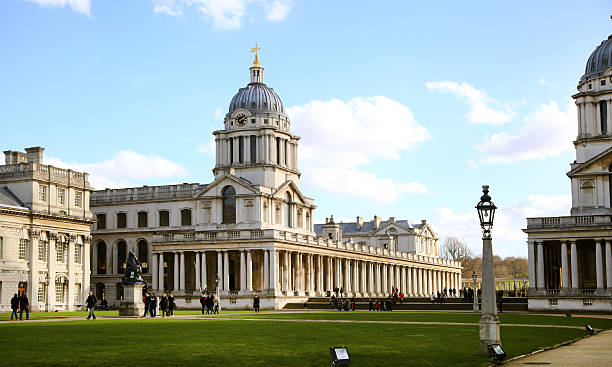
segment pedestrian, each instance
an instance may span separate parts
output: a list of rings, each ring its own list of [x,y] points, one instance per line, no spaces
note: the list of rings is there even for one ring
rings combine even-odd
[[[14,316],[16,322],[18,319],[17,311],[19,307],[19,298],[17,293],[14,293],[14,297],[11,300],[11,307],[12,311],[10,320],[12,321]]]
[[[351,310],[354,311],[355,311],[356,308],[356,304],[354,296],[351,301]]]
[[[253,301],[253,306],[254,310],[256,313],[260,312],[260,298],[256,294],[254,298]]]
[[[380,310],[380,304],[378,300],[376,300],[375,306],[375,310],[378,311]]]
[[[22,319],[24,309],[26,313],[26,320],[29,320],[29,301],[25,293],[24,291],[19,298],[20,319],[21,321]]]
[[[340,296],[342,299],[343,295],[343,287],[340,287],[339,293],[340,291]]]
[[[158,303],[158,300],[155,293],[152,293],[151,297],[150,295],[150,306],[149,304],[150,310],[150,315],[152,318],[156,317],[156,311]]]
[[[215,299],[214,295],[208,295],[207,299],[206,300],[206,309],[207,309],[206,313],[209,314],[214,314],[214,299]]]
[[[208,314],[206,305],[207,301],[207,298],[205,294],[203,293],[202,293],[200,298],[201,310],[201,314],[205,314],[205,312],[206,310],[206,314]]]
[[[430,298],[432,304],[435,303],[435,296],[434,292],[432,292]]]
[[[150,299],[149,294],[148,292],[145,292],[145,294],[143,298],[143,301],[145,306],[144,315],[141,317],[146,317],[149,312]]]
[[[497,304],[498,302],[498,309],[499,313],[503,313],[503,302],[502,298],[504,298],[500,296],[498,299]]]
[[[90,320],[90,318],[96,319],[95,313],[94,312],[97,301],[97,298],[93,295],[94,294],[90,291],[88,296],[86,300],[86,305],[89,312],[87,319],[88,320]]]
[[[219,314],[219,308],[220,308],[219,304],[219,300],[216,298],[215,297],[213,301],[214,303],[214,313]]]
[[[169,293],[168,300],[168,308],[169,316],[173,316],[174,309],[176,309],[176,305],[174,301],[175,299],[173,295],[173,293]]]
[[[374,311],[374,304],[371,298],[369,300],[369,306],[368,310],[370,311]]]
[[[163,293],[160,299],[159,306],[162,317],[168,316],[168,298],[165,293]]]

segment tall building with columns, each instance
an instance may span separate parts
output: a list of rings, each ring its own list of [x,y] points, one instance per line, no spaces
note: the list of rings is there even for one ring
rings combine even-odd
[[[301,192],[298,164],[298,137],[291,133],[291,122],[277,93],[264,83],[264,69],[256,56],[249,70],[250,84],[239,90],[232,99],[221,130],[215,131],[216,153],[213,182],[203,185],[197,183],[94,191],[90,205],[98,221],[93,230],[92,268],[92,284],[99,298],[104,297],[111,303],[118,303],[122,296],[121,279],[128,251],[134,251],[142,263],[148,288],[154,292],[173,291],[178,307],[197,306],[201,290],[213,292],[217,286],[224,308],[249,308],[254,295],[259,295],[265,308],[282,308],[287,302],[304,302],[308,297],[321,296],[337,287],[343,287],[347,295],[370,297],[388,295],[394,285],[410,296],[423,296],[444,288],[460,288],[460,263],[440,259],[435,251],[418,251],[413,247],[385,247],[381,241],[343,241],[341,237],[321,237],[316,234],[313,222],[314,200]],[[389,225],[388,233],[405,228]]]
[[[30,147],[24,152],[5,150],[5,165],[0,165],[0,274],[0,311],[10,311],[10,300],[14,293],[23,292],[28,296],[32,311],[76,310],[82,305],[89,290],[90,274],[90,226],[93,222],[89,206],[89,197],[92,190],[88,181],[88,174],[43,164],[43,147]]]
[[[578,108],[578,134],[574,144],[576,151],[576,159],[570,166],[570,170],[567,174],[571,181],[572,205],[570,216],[560,217],[528,218],[525,231],[528,235],[529,281],[529,310],[598,311],[612,312],[612,138],[612,35],[595,49],[587,61],[585,73],[579,80],[578,91],[573,97]]]

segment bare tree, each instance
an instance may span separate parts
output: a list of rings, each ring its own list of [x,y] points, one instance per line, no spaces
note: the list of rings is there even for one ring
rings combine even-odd
[[[447,237],[444,242],[444,243],[440,248],[440,257],[445,259],[457,261],[462,263],[467,261],[473,258],[472,250],[462,241],[455,237]]]

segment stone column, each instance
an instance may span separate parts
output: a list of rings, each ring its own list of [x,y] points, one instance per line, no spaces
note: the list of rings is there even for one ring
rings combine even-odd
[[[207,290],[208,290],[208,283],[207,268],[207,264],[206,253],[204,250],[201,254],[201,285],[202,289]]]
[[[482,272],[481,317],[479,322],[480,326],[480,334],[479,353],[482,355],[488,355],[488,345],[493,344],[500,344],[500,323],[497,314],[495,288],[495,281],[493,269],[493,265],[492,242],[491,238],[483,238],[482,267]]]
[[[367,281],[367,273],[368,269],[367,264],[365,261],[361,261],[360,264],[360,269],[361,279],[360,283],[361,287],[361,295],[365,297],[369,292]]]
[[[289,292],[295,292],[294,284],[294,267],[292,263],[293,259],[292,256],[292,252],[287,251],[288,261],[288,270],[287,268],[288,274],[288,288]],[[294,296],[294,293],[290,294]]]
[[[241,250],[240,253],[240,292],[245,292],[246,290],[246,271],[245,254],[244,250]]]
[[[597,289],[603,289],[603,271],[602,246],[603,240],[597,240],[596,243],[595,251],[596,259],[596,275]]]
[[[609,292],[612,288],[612,254],[611,241],[606,239],[605,244],[605,249],[606,271],[606,286]]]
[[[277,264],[278,252],[273,249],[272,248],[269,252],[270,261],[269,262],[269,292],[270,292],[275,295],[276,294],[277,284],[277,273],[276,269],[278,268]]]
[[[264,269],[264,279],[263,290],[265,291],[271,288],[270,285],[270,272],[269,267],[270,269],[269,262],[269,256],[270,258],[269,250],[263,250],[263,259],[264,265],[263,263]]]
[[[529,284],[529,288],[531,289],[535,289],[536,287],[536,278],[535,255],[535,250],[534,252],[535,241],[528,241],[528,268]],[[572,252],[572,256],[574,255]]]
[[[27,295],[32,310],[38,310],[39,307],[38,302],[39,270],[38,257],[38,249],[40,237],[40,231],[36,230],[31,230],[29,234],[28,265],[29,269],[28,274]]]
[[[250,250],[247,250],[247,292],[252,292],[253,290],[253,285],[252,278],[253,268],[252,255]]]
[[[199,292],[201,288],[201,276],[200,272],[201,272],[200,258],[200,254],[199,252],[195,252],[195,288],[196,292]]]
[[[351,293],[350,274],[350,263],[349,259],[344,259],[344,289],[345,293],[347,296]]]
[[[116,242],[112,247],[112,274],[114,274],[118,275],[119,273],[118,254],[118,245]],[[107,274],[109,274],[108,268],[107,270]]]
[[[179,289],[179,278],[180,280],[179,271],[180,267],[179,266],[179,256],[178,252],[174,252],[174,288],[173,286],[174,291],[180,290]]]
[[[164,265],[163,252],[159,252],[158,271],[158,277],[159,275],[158,284],[159,290],[161,290],[165,288],[164,283]]]
[[[181,291],[185,291],[185,266],[184,255],[184,251],[181,251],[180,254],[180,289]]]
[[[576,241],[570,241],[571,249],[571,277],[572,289],[578,289],[578,269],[577,254]],[[530,280],[531,282],[531,277]]]
[[[81,297],[82,303],[85,303],[86,298],[90,290],[91,270],[90,258],[91,244],[91,236],[83,236],[83,252],[82,256],[83,268],[83,277],[82,282]]]
[[[353,284],[352,282],[353,291],[354,295],[358,295],[361,293],[360,290],[360,280],[359,265],[358,260],[352,260],[353,276]]]
[[[158,270],[159,272],[158,265],[158,257],[157,253],[153,253],[152,260],[152,289],[159,289],[159,279]]]
[[[218,250],[217,251],[217,278],[219,279],[219,283],[218,286],[220,289],[224,289],[224,285],[223,284],[224,280],[223,271],[223,256],[222,251]],[[216,283],[216,278],[215,281]]]
[[[541,290],[545,290],[544,275],[544,258],[543,245],[540,241],[540,243],[537,243],[537,288]]]
[[[562,288],[564,289],[568,289],[569,287],[569,270],[567,254],[567,245],[566,241],[562,241],[561,244],[561,251],[562,283]]]
[[[406,295],[407,295],[407,271],[406,267],[402,266],[400,268],[400,291]]]
[[[325,291],[331,291],[333,290],[332,281],[332,270],[331,257],[327,256],[325,260],[325,265],[326,269],[325,280],[326,284],[325,285]]]
[[[285,251],[284,255],[284,259],[283,280],[283,291],[287,292],[287,296],[288,295],[289,289],[289,259],[290,253],[287,251]]]
[[[224,291],[228,291],[230,290],[229,277],[229,254],[227,250],[226,249],[223,253],[223,289]]]
[[[48,271],[47,294],[47,311],[55,311],[56,297],[55,289],[56,273],[56,255],[55,246],[58,241],[58,237],[57,233],[49,232],[48,235],[48,255],[47,259],[48,263]],[[107,268],[108,267],[108,260],[106,263]],[[109,273],[107,269],[107,275]]]

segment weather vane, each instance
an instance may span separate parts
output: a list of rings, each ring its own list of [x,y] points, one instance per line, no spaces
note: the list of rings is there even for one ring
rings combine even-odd
[[[255,47],[251,48],[251,52],[254,52],[255,54],[255,59],[253,63],[253,66],[260,66],[260,63],[258,59],[258,50],[261,50],[261,46],[260,48],[257,43],[256,43]]]

